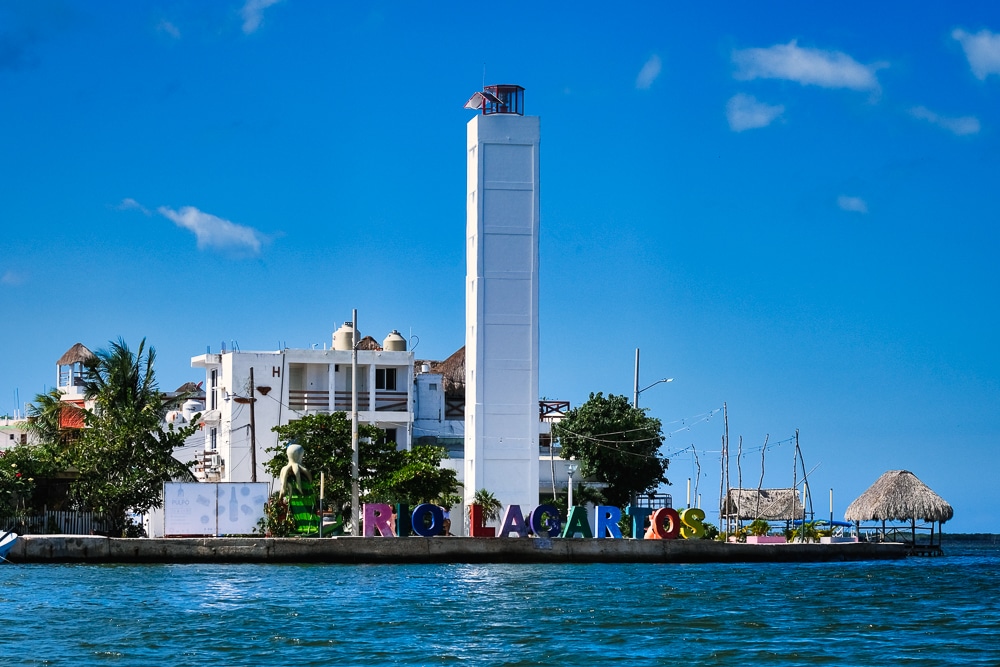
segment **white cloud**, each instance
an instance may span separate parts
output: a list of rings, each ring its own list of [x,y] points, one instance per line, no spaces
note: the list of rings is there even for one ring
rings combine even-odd
[[[247,0],[240,11],[243,21],[242,29],[245,34],[250,34],[256,31],[259,27],[263,19],[263,11],[281,0]]]
[[[781,44],[766,48],[753,48],[733,51],[733,61],[738,67],[735,78],[745,80],[761,78],[790,80],[805,85],[815,85],[827,88],[846,88],[856,90],[877,90],[879,86],[875,73],[877,66],[864,65],[842,52],[798,47],[794,40],[786,44]]]
[[[131,198],[125,198],[116,208],[119,210],[138,210],[148,216],[152,213],[137,201]]]
[[[638,90],[648,90],[658,77],[661,72],[662,66],[662,62],[659,56],[654,53],[646,62],[641,69],[636,79],[635,85]]]
[[[782,105],[771,105],[761,102],[751,95],[740,93],[732,97],[727,103],[726,112],[730,128],[734,131],[739,132],[749,129],[765,127],[770,124],[783,113],[786,108]]]
[[[162,205],[157,211],[180,227],[190,230],[196,235],[198,248],[202,250],[212,248],[223,250],[242,251],[255,255],[259,253],[264,239],[263,235],[255,229],[237,224],[201,211],[194,207],[186,206],[177,211]]]
[[[15,286],[23,284],[25,280],[24,276],[12,270],[5,270],[0,277],[0,285],[7,286]]]
[[[975,134],[980,131],[980,123],[978,119],[972,116],[956,117],[950,117],[942,116],[922,106],[911,108],[909,113],[916,118],[927,121],[960,136]]]
[[[1000,35],[995,34],[988,30],[984,29],[975,34],[970,34],[961,29],[955,29],[952,33],[952,37],[960,42],[974,75],[981,80],[985,80],[989,74],[1000,74]]]
[[[868,208],[866,203],[862,198],[857,197],[841,195],[837,201],[839,207],[845,211],[861,213],[868,213]]]
[[[169,21],[163,20],[157,26],[158,30],[167,34],[174,39],[181,39],[181,34],[179,28]]]

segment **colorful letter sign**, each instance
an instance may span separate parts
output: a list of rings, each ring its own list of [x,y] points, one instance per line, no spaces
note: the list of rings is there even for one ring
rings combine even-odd
[[[504,512],[499,531],[485,524],[480,505],[469,505],[470,537],[511,537],[512,532],[519,538],[530,536],[543,537],[618,539],[623,537],[620,526],[623,514],[621,509],[611,506],[596,506],[592,523],[585,507],[573,506],[564,525],[558,507],[548,504],[538,505],[529,513],[527,521],[519,505],[509,505]],[[442,508],[430,503],[419,504],[410,514],[407,504],[396,505],[396,525],[392,525],[392,506],[382,503],[371,503],[364,506],[364,537],[406,535],[411,532],[423,537],[441,535],[445,514]],[[637,537],[642,534],[644,539],[698,539],[704,535],[704,511],[698,508],[681,509],[663,508],[656,509],[628,506],[624,514],[632,519],[632,534]],[[650,525],[643,531],[644,523],[648,516]]]

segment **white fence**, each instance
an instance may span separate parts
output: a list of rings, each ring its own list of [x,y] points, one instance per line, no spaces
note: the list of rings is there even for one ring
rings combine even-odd
[[[65,534],[80,535],[103,534],[107,528],[107,523],[102,515],[90,512],[43,510],[43,511],[0,516],[0,531],[12,529],[21,534]]]

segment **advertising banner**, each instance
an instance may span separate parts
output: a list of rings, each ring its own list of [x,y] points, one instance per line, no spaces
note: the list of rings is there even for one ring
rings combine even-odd
[[[165,483],[164,488],[164,536],[194,536],[245,535],[252,534],[263,514],[263,508],[268,497],[269,483]]]
[[[263,508],[268,498],[269,483],[218,483],[216,496],[217,500],[217,535],[239,535],[252,534],[258,525],[258,521],[264,516]]]

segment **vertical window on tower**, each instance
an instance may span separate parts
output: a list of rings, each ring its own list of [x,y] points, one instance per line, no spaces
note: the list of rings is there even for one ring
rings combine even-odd
[[[210,451],[217,451],[217,428],[210,428],[210,438],[209,447]]]
[[[397,386],[396,381],[396,373],[397,369],[393,368],[377,368],[375,372],[376,375],[375,380],[377,390],[395,391]]]

